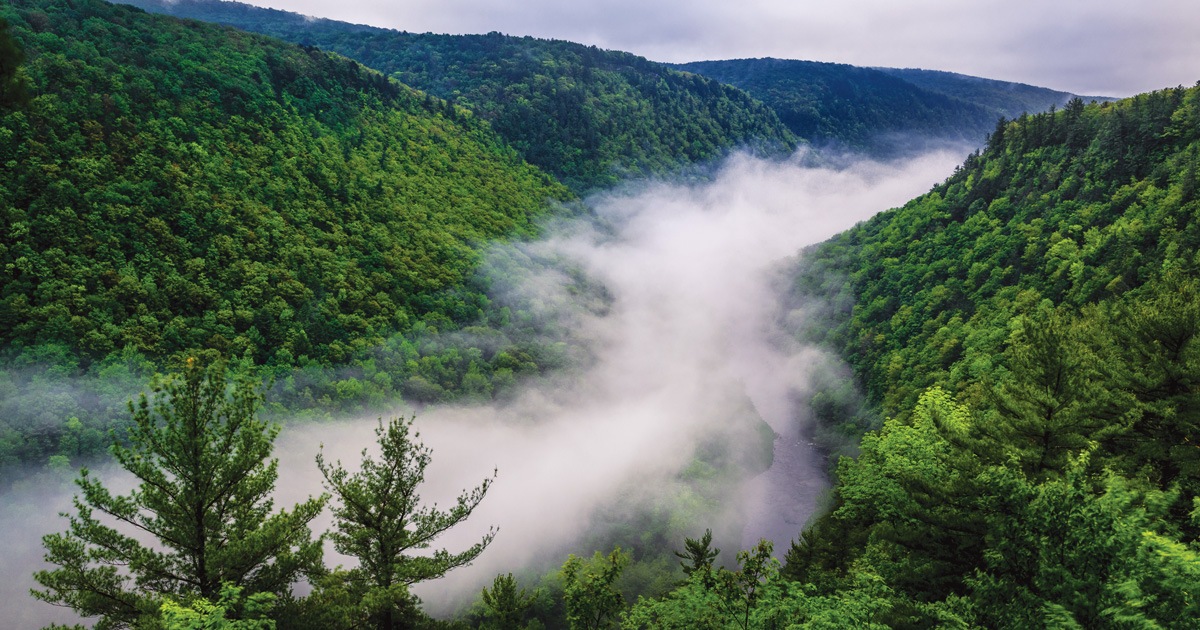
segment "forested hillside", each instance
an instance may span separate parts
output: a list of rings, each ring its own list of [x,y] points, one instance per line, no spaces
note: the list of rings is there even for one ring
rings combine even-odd
[[[1060,108],[1077,96],[1070,93],[1024,84],[997,80],[941,71],[907,68],[903,69],[878,67],[874,69],[889,75],[900,78],[924,90],[945,95],[981,106],[994,112],[995,117],[1017,118],[1023,113],[1034,114],[1048,111],[1051,107]],[[1086,103],[1094,100],[1102,102],[1115,100],[1109,97],[1093,96],[1078,96]]]
[[[604,50],[569,42],[491,34],[462,36],[419,34],[347,24],[217,0],[136,0],[131,3],[148,10],[227,24],[346,55],[416,88],[466,107],[485,119],[528,160],[580,191],[615,183],[624,177],[676,172],[689,165],[714,159],[741,147],[785,154],[797,142],[770,110],[742,91],[706,78],[685,74],[631,54]]]
[[[797,298],[833,302],[827,318],[800,333],[833,345],[852,363],[872,402],[889,420],[863,438],[859,457],[838,464],[834,507],[791,549],[783,575],[812,593],[854,602],[866,619],[900,628],[952,622],[989,627],[1190,627],[1200,622],[1194,594],[1200,587],[1200,456],[1195,444],[1200,437],[1200,199],[1200,87],[1165,90],[1110,104],[1087,106],[1075,99],[1063,110],[998,124],[985,149],[927,195],[866,222],[811,251],[797,282]],[[823,408],[823,421],[846,434],[856,434],[852,406]]]
[[[1035,113],[1065,104],[1072,95],[1043,88],[934,71],[863,68],[842,64],[766,58],[696,62],[675,66],[740,87],[775,110],[783,122],[799,137],[821,144],[831,143],[855,149],[886,153],[910,150],[932,140],[980,143],[1001,116],[1015,117],[1025,112]]]
[[[4,359],[1,393],[0,465],[79,450],[67,419],[74,415],[103,428],[115,410],[86,408],[112,396],[117,416],[129,392],[102,383],[68,401],[64,385],[33,381],[91,374],[120,381],[132,371],[144,375],[176,353],[208,348],[250,364],[306,371],[279,384],[282,403],[311,406],[404,392],[416,400],[433,400],[449,389],[491,393],[490,378],[536,368],[535,361],[493,330],[487,356],[456,351],[437,332],[500,320],[473,279],[483,248],[490,240],[533,234],[535,219],[572,194],[549,176],[529,165],[470,112],[412,90],[343,57],[220,26],[182,21],[100,1],[19,0],[0,7],[25,61],[18,71],[26,97],[0,111],[0,357]],[[354,361],[353,369],[335,374],[328,369]]]
[[[1185,278],[1194,274],[1200,233],[1194,221],[1198,160],[1196,90],[1177,89],[1147,94],[1116,103],[1086,106],[1076,99],[1061,112],[1028,116],[998,125],[983,153],[971,156],[953,177],[903,208],[882,213],[814,250],[809,257],[812,266],[801,278],[805,291],[820,285],[837,289],[845,317],[830,336],[854,365],[874,401],[889,415],[910,408],[923,388],[939,382],[961,394],[972,383],[992,373],[1014,317],[1031,314],[1044,303],[1077,309],[1154,289],[1167,276]]]
[[[1028,107],[1044,95],[990,85],[973,92],[952,75],[767,60],[706,63],[696,68],[742,78],[785,118],[738,89],[625,54],[530,38],[420,35],[321,21],[229,3],[184,0],[154,6],[273,32],[299,44],[95,0],[12,0],[0,6],[0,483],[19,469],[65,479],[81,461],[109,454],[141,483],[127,496],[84,469],[65,532],[48,534],[35,596],[115,627],[451,627],[791,628],[1196,628],[1200,617],[1200,84],[1091,106],[1075,97],[1058,110],[995,121],[996,108]],[[496,254],[494,276],[479,273],[486,244],[536,234],[537,220],[574,199],[571,189],[527,161],[545,163],[579,191],[631,174],[669,172],[740,146],[788,149],[796,140],[784,123],[816,141],[876,150],[881,132],[964,139],[990,129],[985,146],[935,189],[803,253],[794,277],[795,335],[844,356],[867,395],[865,404],[844,386],[816,393],[811,402],[821,446],[856,452],[837,461],[829,510],[799,534],[780,565],[768,541],[721,559],[711,532],[679,535],[719,511],[739,475],[768,466],[771,435],[747,399],[668,481],[678,494],[635,516],[603,507],[585,541],[591,560],[572,555],[528,592],[503,573],[456,622],[430,620],[408,588],[471,562],[491,544],[495,529],[452,551],[430,544],[480,505],[497,473],[469,486],[443,511],[416,493],[431,457],[409,420],[379,421],[376,453],[346,467],[322,446],[316,462],[326,492],[276,511],[273,413],[362,409],[375,402],[491,399],[524,375],[566,362],[567,344],[532,341],[537,315],[491,303],[486,292],[526,252]],[[650,459],[688,444],[671,430],[643,451],[592,439],[554,453],[570,465],[571,448],[615,449]],[[310,527],[327,502],[335,513],[330,541],[356,565],[328,568]],[[604,290],[574,276],[580,308],[605,308]],[[159,371],[176,372],[134,406],[124,402]],[[316,46],[357,56],[386,75]]]

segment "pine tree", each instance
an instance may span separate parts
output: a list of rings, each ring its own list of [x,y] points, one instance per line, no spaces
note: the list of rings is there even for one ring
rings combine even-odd
[[[137,405],[129,403],[133,419],[128,445],[113,444],[114,459],[138,481],[130,495],[115,495],[85,468],[80,473],[74,515],[63,513],[69,520],[68,531],[43,537],[46,561],[59,567],[34,573],[43,590],[33,590],[35,598],[72,608],[84,617],[100,617],[97,628],[123,627],[159,615],[160,604],[172,600],[187,604],[198,598],[216,602],[228,586],[241,588],[245,594],[264,593],[288,595],[293,582],[321,568],[321,542],[312,540],[308,524],[322,510],[326,497],[312,498],[288,511],[274,512],[271,497],[277,477],[277,462],[269,457],[279,428],[255,416],[262,396],[254,382],[240,379],[227,396],[224,364],[216,363],[206,367],[189,358],[182,373],[156,385],[153,405],[144,394]]]
[[[685,538],[685,552],[675,551],[674,555],[681,559],[680,565],[686,575],[690,578],[696,571],[700,571],[702,575],[706,575],[712,570],[714,561],[720,553],[720,549],[711,548],[712,540],[712,530],[707,528],[704,534],[700,539]]]
[[[493,527],[478,543],[459,553],[438,549],[431,554],[417,554],[431,548],[435,540],[448,530],[467,519],[484,498],[494,479],[486,477],[477,488],[461,493],[453,507],[447,510],[422,505],[418,491],[431,458],[431,450],[420,442],[418,433],[412,430],[412,419],[396,418],[385,424],[381,421],[376,433],[381,450],[381,458],[377,461],[364,452],[360,471],[351,475],[339,462],[330,466],[319,453],[317,464],[338,504],[333,509],[336,531],[331,534],[336,551],[359,559],[360,567],[344,574],[348,591],[362,593],[361,601],[373,627],[394,628],[415,609],[407,588],[418,582],[442,577],[447,571],[472,563],[493,540],[497,530]]]
[[[20,70],[25,58],[24,53],[19,44],[12,35],[7,21],[0,19],[0,110],[25,104],[28,99],[27,88],[27,80]]]
[[[983,440],[973,448],[979,455],[995,464],[1007,464],[1015,458],[1026,473],[1036,478],[1052,477],[1062,473],[1070,458],[1087,449],[1090,444],[1121,434],[1129,423],[1127,410],[1134,404],[1132,398],[1120,389],[1110,386],[1118,369],[1113,360],[1106,330],[1108,323],[1096,309],[1088,309],[1081,318],[1058,309],[1036,312],[1022,319],[1005,354],[1011,372],[991,390],[988,400],[996,412],[989,420],[975,425]]]

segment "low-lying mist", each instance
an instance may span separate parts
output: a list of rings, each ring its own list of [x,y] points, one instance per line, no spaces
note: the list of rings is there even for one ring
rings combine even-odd
[[[650,183],[590,198],[596,216],[551,225],[544,240],[496,249],[490,260],[506,274],[494,299],[532,305],[571,330],[572,338],[588,347],[588,358],[577,371],[530,382],[503,404],[427,407],[416,415],[421,437],[434,451],[423,498],[444,505],[498,468],[497,481],[471,519],[438,542],[454,551],[474,543],[494,524],[500,534],[475,564],[417,590],[434,614],[474,595],[496,575],[536,564],[559,565],[567,553],[592,553],[576,545],[583,536],[596,536],[596,521],[620,522],[644,510],[678,510],[680,535],[699,536],[707,526],[719,534],[715,543],[729,554],[763,536],[773,540],[780,554],[814,510],[824,482],[822,457],[801,438],[810,376],[831,360],[814,349],[800,346],[776,328],[781,317],[776,272],[801,249],[920,194],[950,173],[966,151],[943,151],[898,163],[850,162],[824,167],[804,152],[783,163],[740,156],[729,159],[711,181],[695,184]],[[323,490],[313,458],[322,444],[326,457],[354,468],[363,448],[373,448],[376,416],[330,422],[290,424],[276,442],[281,471],[276,505],[287,506]],[[36,510],[12,497],[0,497],[0,522],[6,524],[9,577],[0,605],[5,610],[51,607],[30,600],[31,572],[39,567],[38,537],[65,528],[65,520],[53,517],[70,488],[45,490]],[[717,444],[753,439],[756,412],[776,433],[776,466],[751,482],[720,486],[697,499],[683,472],[695,469],[697,453]],[[582,292],[565,267],[549,267],[546,261],[562,261],[603,287],[604,299]],[[330,564],[352,564],[349,559],[329,557]],[[398,406],[394,415],[409,415],[410,409]],[[327,515],[315,529],[329,526]]]

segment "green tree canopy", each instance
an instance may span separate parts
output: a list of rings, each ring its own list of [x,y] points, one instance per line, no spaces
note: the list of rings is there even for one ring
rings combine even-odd
[[[221,23],[337,52],[430,94],[466,107],[489,123],[521,156],[579,191],[615,184],[625,177],[674,173],[696,162],[711,161],[737,149],[752,148],[775,154],[792,151],[797,143],[772,110],[739,89],[702,76],[685,73],[632,54],[563,41],[507,36],[497,32],[479,35],[419,34],[313,18],[238,3],[204,0],[130,0],[146,10]]]
[[[491,630],[517,630],[522,627],[526,612],[532,605],[534,596],[523,589],[519,589],[512,573],[497,575],[491,588],[484,588],[481,594],[484,620],[481,627]]]
[[[259,592],[287,596],[293,584],[321,567],[321,543],[312,539],[308,524],[322,509],[326,497],[310,499],[287,510],[275,511],[271,495],[277,479],[277,461],[269,458],[278,428],[255,417],[262,396],[251,380],[239,380],[227,395],[225,365],[188,359],[182,373],[155,386],[153,403],[144,394],[137,405],[129,403],[133,419],[128,445],[113,445],[114,458],[138,483],[129,495],[115,495],[85,468],[77,481],[80,491],[66,532],[44,536],[47,562],[58,567],[34,573],[42,588],[32,593],[41,600],[72,608],[84,617],[100,617],[97,628],[130,626],[140,619],[157,618],[163,599],[219,601],[227,587],[241,588],[248,596]]]
[[[623,595],[615,586],[621,574],[630,561],[630,554],[622,552],[620,548],[616,548],[606,556],[598,551],[589,561],[571,554],[563,564],[560,573],[564,587],[563,595],[568,625],[573,630],[597,630],[614,627],[626,605]]]

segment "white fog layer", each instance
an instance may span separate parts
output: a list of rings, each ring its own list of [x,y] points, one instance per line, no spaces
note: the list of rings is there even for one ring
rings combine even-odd
[[[444,505],[498,468],[499,475],[486,500],[466,524],[448,534],[442,542],[455,551],[477,541],[491,524],[500,527],[495,543],[473,564],[417,591],[431,605],[444,594],[475,594],[498,573],[517,570],[545,553],[561,562],[567,552],[592,553],[569,547],[601,510],[629,511],[670,501],[678,471],[690,462],[694,446],[725,427],[747,394],[760,415],[785,439],[797,442],[800,416],[788,394],[805,390],[809,369],[825,358],[811,348],[783,347],[774,328],[780,310],[771,272],[805,246],[824,240],[883,209],[903,204],[948,176],[964,155],[947,151],[896,164],[863,162],[841,169],[805,167],[801,156],[785,164],[739,156],[729,161],[712,182],[695,185],[656,184],[588,200],[610,229],[600,233],[579,222],[559,227],[554,235],[531,246],[537,256],[559,255],[576,262],[608,291],[613,303],[603,316],[570,316],[579,335],[591,341],[597,361],[584,374],[540,388],[530,388],[504,408],[480,407],[427,409],[418,414],[417,426],[434,453],[425,497]],[[716,513],[692,537],[748,510],[754,517],[742,540],[717,540],[718,546],[731,552],[763,536],[774,539],[780,553],[800,530],[824,484],[817,454],[808,446],[789,450],[783,469],[808,475],[801,479],[777,478],[773,471],[728,499],[728,514]],[[284,494],[285,504],[300,500],[319,485],[311,454],[322,441],[328,455],[352,463],[373,438],[374,417],[344,427],[312,426],[289,431],[280,442],[285,480],[306,480]],[[570,303],[564,287],[543,273],[518,286],[547,308]]]
[[[500,531],[494,542],[474,564],[417,590],[434,614],[459,597],[472,597],[497,574],[591,550],[571,546],[599,517],[613,522],[642,508],[677,504],[680,471],[690,464],[698,446],[727,434],[732,418],[744,416],[748,401],[777,434],[775,467],[728,495],[692,536],[738,523],[734,538],[714,541],[729,553],[767,536],[781,554],[812,513],[825,483],[817,453],[800,438],[809,373],[829,359],[813,349],[787,343],[775,328],[781,304],[771,274],[806,245],[820,242],[879,211],[902,204],[948,176],[966,152],[941,152],[895,164],[864,162],[838,169],[807,166],[802,156],[784,163],[735,156],[711,181],[692,185],[653,184],[588,200],[607,229],[597,230],[582,221],[554,227],[545,240],[494,256],[499,261],[529,256],[544,260],[558,256],[579,266],[592,281],[603,285],[612,302],[601,313],[572,308],[565,274],[531,272],[505,297],[560,312],[593,356],[583,372],[538,381],[503,405],[426,408],[417,415],[417,426],[434,455],[422,496],[443,506],[499,469],[494,486],[471,518],[438,542],[454,552],[471,545],[495,525]],[[323,490],[313,458],[323,443],[326,459],[354,469],[363,449],[373,447],[376,416],[332,422],[289,425],[277,442],[280,471],[276,505],[288,507]],[[66,506],[65,489],[44,492],[36,501],[0,496],[0,522],[6,524],[8,581],[0,592],[0,609],[28,611],[21,624],[43,623],[59,612],[28,597],[32,571],[41,567],[39,536],[67,527],[53,512]],[[318,532],[330,526],[328,512],[313,526]],[[350,565],[351,559],[330,557],[328,563]]]

